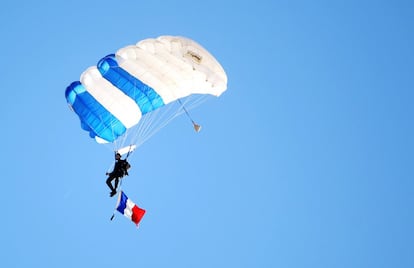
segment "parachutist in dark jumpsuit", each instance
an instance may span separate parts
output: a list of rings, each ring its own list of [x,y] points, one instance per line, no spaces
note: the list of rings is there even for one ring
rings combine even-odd
[[[106,175],[109,175],[106,181],[106,183],[111,190],[110,195],[111,197],[115,195],[116,194],[116,190],[118,186],[119,180],[121,178],[125,175],[128,175],[128,170],[130,166],[128,162],[126,160],[122,160],[120,154],[116,152],[115,158],[116,160],[114,168],[112,172],[110,173],[107,172]],[[113,187],[112,182],[115,178],[115,184]]]

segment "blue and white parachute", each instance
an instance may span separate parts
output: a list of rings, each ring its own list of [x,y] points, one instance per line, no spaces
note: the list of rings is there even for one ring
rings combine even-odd
[[[126,145],[131,146],[139,146],[147,139],[176,116],[182,113],[184,103],[188,110],[197,105],[207,96],[219,96],[227,89],[227,77],[222,67],[210,53],[194,41],[184,37],[162,36],[155,39],[147,39],[120,49],[114,54],[109,55],[101,59],[96,66],[90,67],[81,74],[80,81],[72,82],[67,88],[65,94],[68,103],[74,112],[78,115],[83,129],[89,132],[90,136],[100,143],[114,143],[116,150]]]

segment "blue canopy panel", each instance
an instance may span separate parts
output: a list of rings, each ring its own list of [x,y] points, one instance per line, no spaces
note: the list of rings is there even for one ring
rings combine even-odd
[[[96,136],[108,142],[113,142],[120,136],[124,134],[131,125],[125,124],[122,118],[118,118],[110,108],[112,108],[96,99],[92,93],[79,81],[76,81],[67,87],[65,94],[68,102],[80,119],[82,128],[89,132],[90,137],[95,138]],[[97,68],[102,77],[97,79],[103,79],[112,85],[110,89],[106,88],[104,89],[106,93],[117,91],[121,92],[135,103],[143,115],[164,106],[164,102],[160,95],[152,88],[130,74],[119,66],[113,53],[101,59],[97,64]],[[120,102],[121,106],[128,103]],[[123,114],[128,113],[126,108]],[[100,85],[97,82],[95,86]]]
[[[68,86],[65,92],[65,95],[68,103],[79,117],[81,122],[81,126],[84,130],[88,131],[91,138],[95,138],[97,136],[109,142],[113,142],[118,137],[123,134],[126,130],[125,126],[96,100],[85,88],[79,81],[75,81]]]
[[[123,92],[135,101],[139,107],[143,115],[156,109],[160,107],[164,106],[164,102],[158,93],[151,87],[145,84],[141,81],[135,77],[130,74],[119,66],[113,53],[101,59],[98,63],[97,67],[102,76],[112,84]]]

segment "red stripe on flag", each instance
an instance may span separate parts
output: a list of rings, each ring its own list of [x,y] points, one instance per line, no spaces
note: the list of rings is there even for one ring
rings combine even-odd
[[[131,219],[137,226],[144,215],[146,211],[145,210],[140,208],[136,205],[132,208],[132,214]]]

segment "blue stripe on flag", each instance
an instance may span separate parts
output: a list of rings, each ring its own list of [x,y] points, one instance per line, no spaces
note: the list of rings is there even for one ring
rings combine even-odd
[[[118,88],[135,101],[138,105],[142,113],[145,114],[165,105],[162,99],[155,90],[138,79],[130,74],[119,66],[113,53],[101,59],[98,63],[97,67],[103,77],[116,87]]]
[[[124,213],[126,206],[128,198],[124,193],[125,192],[121,191],[121,195],[119,205],[118,203],[117,209],[120,213],[124,214]]]
[[[94,138],[97,136],[109,142],[113,142],[118,137],[123,134],[126,130],[125,126],[104,107],[91,95],[90,95],[79,81],[75,81],[67,87],[65,94],[68,102],[79,117],[81,121],[81,125],[83,129],[89,132],[90,137]]]

